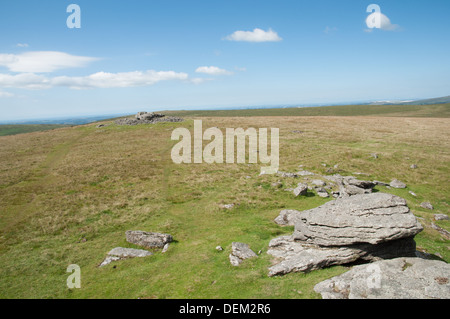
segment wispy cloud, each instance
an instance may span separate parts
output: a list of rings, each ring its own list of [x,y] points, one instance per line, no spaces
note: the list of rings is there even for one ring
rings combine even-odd
[[[232,34],[225,37],[225,39],[231,41],[254,42],[275,42],[282,41],[282,38],[274,31],[270,29],[267,31],[257,28],[252,31],[237,31]]]
[[[198,73],[202,73],[210,75],[232,75],[233,73],[233,72],[214,66],[200,66],[202,67],[198,67],[195,72]]]
[[[337,30],[337,28],[335,27],[331,27],[327,26],[324,31],[325,34],[334,34]]]
[[[29,46],[29,44],[25,43],[20,43],[16,44],[16,47],[24,48],[28,48]]]
[[[12,97],[15,95],[13,94],[8,92],[2,91],[0,91],[0,98],[5,98]]]
[[[73,89],[106,88],[118,88],[135,87],[150,86],[162,81],[170,81],[174,80],[183,81],[187,81],[189,77],[187,73],[179,73],[172,71],[159,71],[149,70],[144,72],[140,71],[119,73],[112,73],[100,72],[92,74],[88,76],[80,77],[71,77],[67,76],[49,77],[32,73],[23,73],[15,75],[5,74],[0,74],[0,87],[8,87],[28,89],[48,89],[54,87],[67,87]]]
[[[386,31],[394,31],[399,30],[400,26],[396,24],[392,24],[390,19],[384,14],[380,12],[373,12],[373,13],[369,15],[366,19],[366,24],[368,28],[369,29],[365,29],[366,32],[371,32],[376,29],[380,29]]]
[[[83,67],[91,62],[99,60],[98,58],[78,56],[71,55],[63,52],[49,51],[36,51],[34,52],[28,52],[16,55],[17,54],[0,54],[0,66],[6,67],[10,72],[27,73],[49,73],[62,69]]]

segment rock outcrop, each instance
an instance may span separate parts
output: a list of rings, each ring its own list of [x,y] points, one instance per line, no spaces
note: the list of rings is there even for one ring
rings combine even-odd
[[[154,124],[160,122],[180,122],[184,120],[182,118],[176,117],[167,116],[162,114],[156,113],[140,112],[134,117],[136,118],[125,118],[116,120],[115,123],[118,125],[129,125],[150,124]]]
[[[345,264],[354,262],[358,260],[371,261],[383,258],[407,257],[415,255],[415,244],[413,237],[424,229],[410,211],[404,199],[393,195],[381,193],[371,193],[336,199],[317,208],[301,212],[295,211],[284,211],[277,217],[276,222],[283,225],[295,225],[295,230],[292,236],[283,236],[270,241],[268,253],[278,258],[278,262],[269,269],[269,276],[284,274],[294,271],[308,271],[338,264]]]
[[[435,260],[427,260],[419,258],[397,258],[390,260],[384,260],[375,262],[369,265],[361,265],[353,267],[351,270],[341,275],[322,282],[316,285],[314,289],[316,292],[321,294],[323,299],[438,299],[450,299],[450,265],[444,262]]]
[[[126,238],[127,242],[140,246],[148,248],[164,248],[166,244],[173,242],[173,238],[170,234],[165,234],[149,232],[141,231],[126,231]]]

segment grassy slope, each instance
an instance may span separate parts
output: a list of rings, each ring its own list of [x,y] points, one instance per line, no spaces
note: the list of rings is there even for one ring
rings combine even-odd
[[[34,125],[0,125],[0,136],[7,136],[26,133],[34,132],[51,130],[63,127],[65,127],[68,125],[52,125],[42,124],[36,125],[38,124]]]
[[[169,111],[163,112],[169,115],[178,116],[189,116],[206,117],[210,116],[219,117],[233,117],[237,116],[241,117],[256,116],[378,116],[401,117],[419,117],[446,118],[450,117],[450,104],[439,104],[437,105],[381,105],[377,106],[373,105],[354,105],[338,106],[316,107],[292,108],[260,109],[236,110],[199,111]]]
[[[152,126],[121,127],[112,125],[99,129],[92,125],[0,138],[0,281],[0,297],[5,298],[252,298],[318,298],[312,288],[316,283],[346,271],[347,267],[335,267],[306,274],[292,274],[283,277],[269,278],[266,273],[272,259],[266,254],[268,243],[274,237],[292,232],[292,228],[281,228],[272,222],[280,210],[288,208],[301,210],[315,207],[327,201],[316,196],[296,199],[289,193],[270,186],[281,178],[274,176],[258,176],[260,165],[174,165],[170,158],[171,147],[170,134],[175,127],[193,127],[192,119],[182,123],[163,123]],[[433,213],[449,214],[448,181],[450,170],[449,120],[422,118],[292,117],[224,118],[204,118],[203,128],[217,126],[223,131],[227,127],[280,127],[281,171],[296,171],[301,163],[307,169],[323,174],[327,168],[339,164],[339,174],[370,173],[368,178],[386,181],[397,178],[409,184],[406,190],[378,189],[404,197],[426,229],[415,238],[419,247],[431,253],[439,253],[448,263],[450,242],[429,227]],[[165,255],[158,253],[151,257],[117,262],[101,269],[96,268],[109,250],[118,246],[139,248],[125,242],[124,232],[131,229],[171,233],[176,241]],[[255,251],[262,250],[260,258],[246,261],[239,269],[230,265],[228,258],[232,240],[247,242]],[[82,290],[69,290],[66,286],[67,266],[74,263],[82,268]],[[432,212],[419,207],[424,200],[432,202],[436,209]],[[220,209],[219,204],[236,203],[237,207],[230,211]],[[283,187],[291,187],[300,180],[283,179]],[[450,227],[448,220],[436,223],[449,231]],[[408,167],[414,162],[420,167],[414,171]],[[417,192],[418,198],[409,195],[408,189]],[[215,251],[217,244],[225,248],[224,252]],[[368,154],[379,153],[379,159],[373,159]]]

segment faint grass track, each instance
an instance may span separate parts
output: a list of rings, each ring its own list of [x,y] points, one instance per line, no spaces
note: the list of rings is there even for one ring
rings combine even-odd
[[[57,145],[48,153],[44,161],[35,169],[28,173],[26,177],[18,183],[8,186],[10,192],[14,193],[15,197],[13,208],[8,212],[4,211],[4,207],[0,205],[0,250],[4,245],[4,241],[11,235],[21,229],[20,225],[27,221],[35,212],[36,208],[34,201],[40,194],[45,193],[47,189],[51,186],[55,177],[52,173],[53,169],[65,158],[73,146],[92,132],[87,130],[82,130],[65,142]]]

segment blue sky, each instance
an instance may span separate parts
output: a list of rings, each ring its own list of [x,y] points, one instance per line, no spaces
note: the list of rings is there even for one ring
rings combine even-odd
[[[420,99],[450,95],[450,0],[414,1],[375,1],[345,0],[290,1],[206,0],[201,1],[173,0],[125,1],[47,0],[43,1],[1,0],[0,8],[0,120],[85,115],[129,113],[145,110],[216,108],[267,105],[335,103],[376,100]],[[388,22],[380,28],[369,29],[365,19],[370,15],[365,11],[371,3],[378,4]],[[66,22],[69,15],[65,10],[72,2],[81,8],[81,29],[68,29]]]

